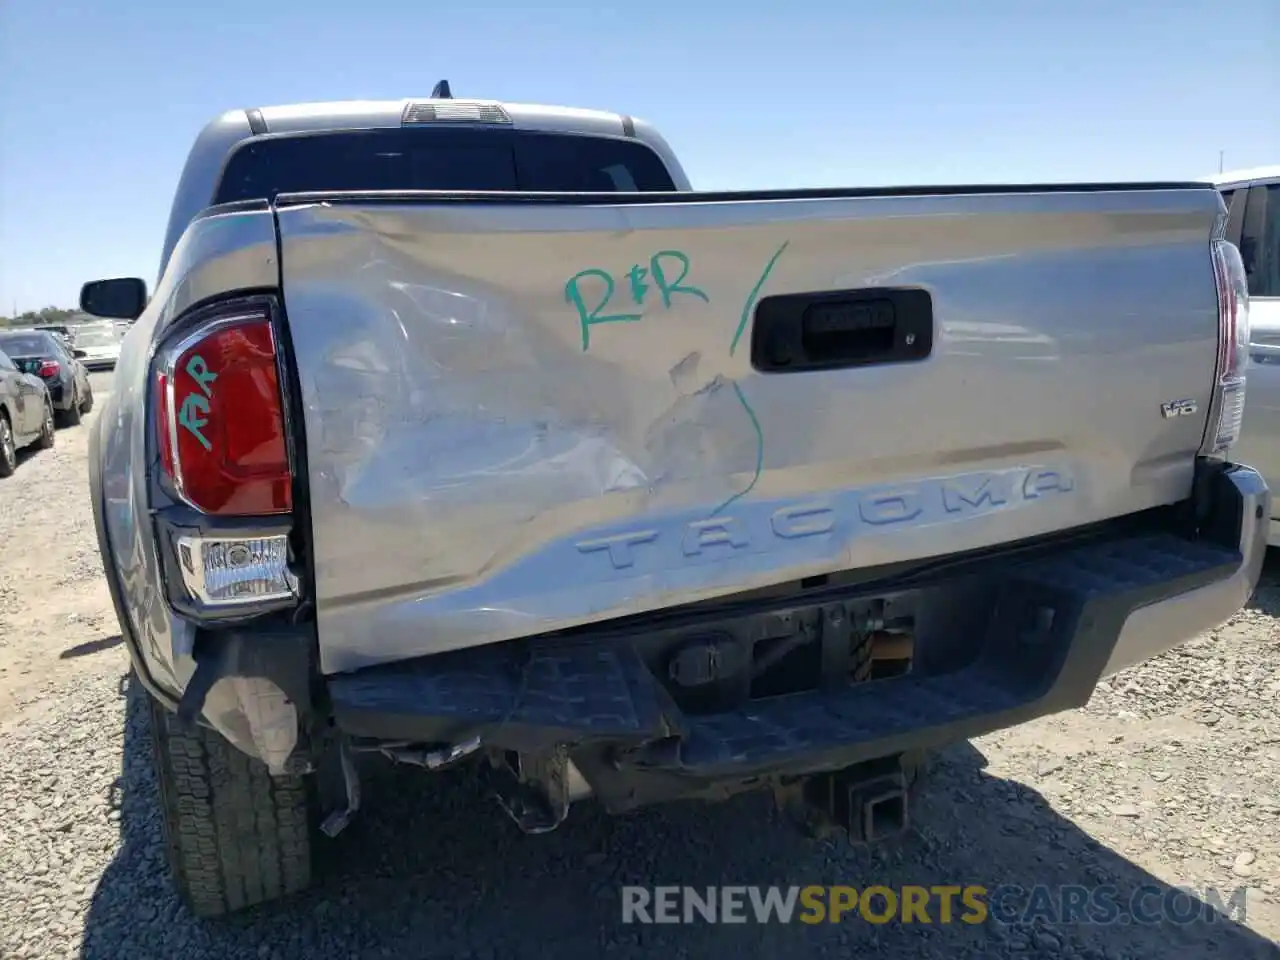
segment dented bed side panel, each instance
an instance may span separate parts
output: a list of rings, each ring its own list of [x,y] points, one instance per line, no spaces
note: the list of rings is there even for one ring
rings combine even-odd
[[[1219,206],[1211,190],[1148,191],[592,205],[440,202],[298,204],[278,209],[284,295],[305,407],[322,670],[330,673],[651,610],[826,572],[955,553],[1060,530],[1183,499],[1189,491],[1213,381],[1218,321],[1207,241]],[[796,374],[761,374],[750,365],[753,308],[764,296],[871,287],[924,289],[933,301],[933,353],[920,362]],[[1162,419],[1160,403],[1187,398],[1201,415]]]

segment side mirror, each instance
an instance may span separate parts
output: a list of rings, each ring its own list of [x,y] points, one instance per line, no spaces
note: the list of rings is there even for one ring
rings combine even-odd
[[[83,285],[80,294],[80,309],[84,312],[98,317],[134,320],[144,311],[147,301],[147,291],[145,282],[137,278],[114,278],[89,282]]]
[[[72,352],[73,357],[77,359],[83,359],[87,356],[87,352],[83,350],[78,349],[74,349]]]

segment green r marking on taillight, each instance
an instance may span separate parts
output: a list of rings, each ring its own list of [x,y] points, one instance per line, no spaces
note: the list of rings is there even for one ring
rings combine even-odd
[[[191,357],[186,366],[186,371],[197,383],[208,398],[212,396],[210,385],[217,379],[217,375],[208,370],[207,364],[198,353]]]
[[[217,375],[208,369],[207,362],[197,353],[191,357],[185,366],[185,372],[194,380],[204,395],[193,391],[184,398],[178,416],[178,423],[194,436],[207,451],[211,451],[212,445],[200,430],[208,424],[207,414],[210,408],[209,399],[212,395],[211,384],[217,379]]]
[[[178,415],[178,422],[196,438],[207,451],[211,450],[212,446],[208,439],[202,434],[201,429],[208,424],[208,419],[203,415],[209,412],[209,402],[207,398],[193,391],[184,399]]]

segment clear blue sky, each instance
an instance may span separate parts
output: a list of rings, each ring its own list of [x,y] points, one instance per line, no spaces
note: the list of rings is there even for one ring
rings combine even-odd
[[[699,188],[1198,177],[1215,172],[1222,149],[1228,169],[1280,162],[1280,3],[1275,0],[932,0],[821,2],[817,0],[649,0],[629,6],[601,3],[380,2],[376,0],[95,0],[0,0],[0,312],[74,303],[81,280],[116,274],[154,278],[170,195],[192,138],[206,121],[224,109],[311,100],[425,96],[440,77],[450,78],[455,94],[612,109],[644,117],[663,130]]]

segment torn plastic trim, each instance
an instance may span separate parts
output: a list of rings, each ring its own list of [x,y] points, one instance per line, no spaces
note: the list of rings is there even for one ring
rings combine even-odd
[[[525,834],[536,835],[554,831],[565,821],[573,801],[569,771],[571,763],[567,746],[559,743],[550,751],[519,756],[514,767],[505,760],[490,765],[484,778],[490,791],[500,806]]]
[[[197,666],[178,704],[178,717],[184,723],[205,722],[243,753],[263,761],[272,775],[309,773],[314,769],[311,731],[314,715],[311,696],[312,664],[310,652],[314,643],[309,624],[255,624],[251,630],[198,630],[193,655]]]

